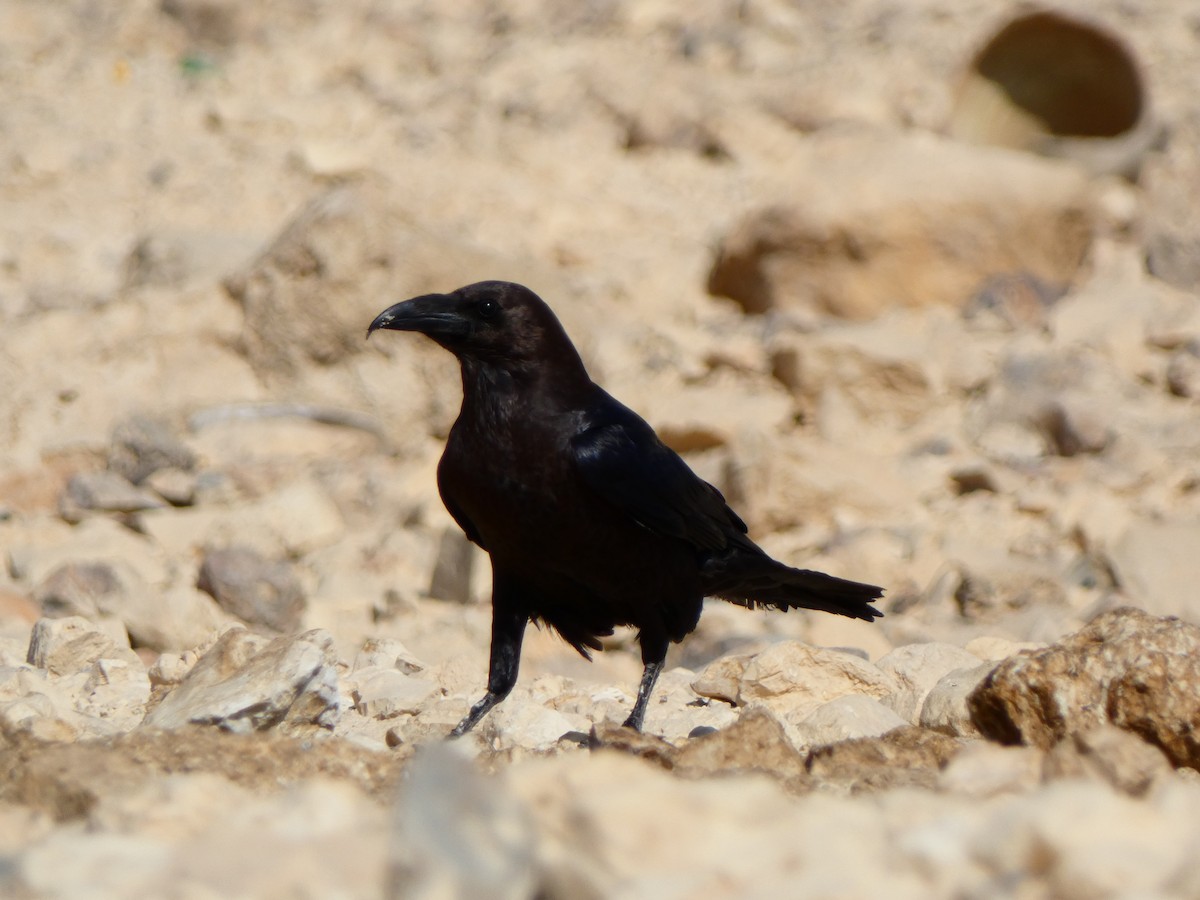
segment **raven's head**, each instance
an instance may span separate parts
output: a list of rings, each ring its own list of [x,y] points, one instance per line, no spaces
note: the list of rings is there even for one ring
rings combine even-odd
[[[469,285],[447,294],[428,294],[395,304],[378,315],[368,328],[367,336],[379,329],[420,332],[455,354],[464,365],[502,369],[514,373],[553,364],[557,367],[568,364],[582,368],[578,355],[554,313],[534,292],[518,284],[500,281],[486,281]]]

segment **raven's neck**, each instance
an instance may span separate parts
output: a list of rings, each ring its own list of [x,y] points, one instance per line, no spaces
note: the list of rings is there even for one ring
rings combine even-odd
[[[463,391],[462,416],[495,422],[513,415],[531,416],[560,413],[584,407],[596,389],[576,351],[571,345],[569,354],[556,354],[556,358],[543,357],[528,365],[515,364],[510,361],[500,364],[465,358],[460,360]]]

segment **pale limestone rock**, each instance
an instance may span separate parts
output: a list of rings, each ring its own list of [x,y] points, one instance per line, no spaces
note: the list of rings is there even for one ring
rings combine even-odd
[[[58,720],[62,712],[48,694],[32,692],[0,704],[0,718],[7,726],[15,728],[27,728],[29,723],[38,720]]]
[[[35,668],[27,663],[17,665],[0,667],[0,702],[7,702],[34,693],[52,693],[56,691],[56,682],[52,682],[49,674],[45,669]]]
[[[427,665],[416,657],[399,639],[388,637],[368,637],[355,657],[352,668],[355,672],[370,667],[378,667],[395,669],[406,675],[411,675],[426,669]]]
[[[82,615],[88,618],[111,618],[119,621],[135,643],[155,650],[182,650],[199,644],[223,623],[224,617],[211,598],[185,585],[177,585],[164,590],[147,584],[134,568],[121,561],[67,562],[49,574],[36,589],[35,595],[48,615]]]
[[[1110,411],[1116,397],[1128,405],[1146,401],[1145,389],[1128,379],[1107,359],[1076,346],[1055,350],[1035,342],[1014,342],[988,380],[987,390],[968,402],[963,419],[968,438],[993,459],[1030,460],[1046,455],[1069,457],[1100,453],[1109,446],[1119,428]]]
[[[792,184],[790,195],[750,213],[722,240],[708,277],[708,292],[736,300],[750,313],[790,307],[813,308],[853,318],[869,318],[893,306],[958,305],[997,274],[1026,272],[1062,291],[1072,281],[1092,238],[1085,178],[1071,166],[1004,151],[967,147],[931,136],[830,134],[807,142],[791,172],[807,176]]]
[[[877,737],[897,728],[909,724],[891,709],[876,699],[859,694],[848,694],[825,703],[792,725],[789,732],[798,747],[815,747],[852,739]]]
[[[144,717],[146,704],[150,696],[151,685],[146,668],[139,659],[130,660],[101,658],[97,660],[87,672],[87,678],[79,690],[74,708],[82,714],[97,719],[107,720],[116,730],[127,731],[137,726]]]
[[[713,661],[701,671],[691,685],[692,689],[701,696],[737,705],[741,681],[754,654],[725,655]]]
[[[88,620],[78,616],[70,616],[62,619],[41,619],[34,625],[26,659],[28,663],[58,675],[70,674],[88,669],[101,658],[141,663],[128,646],[118,647],[109,635],[95,626]]]
[[[834,615],[827,615],[818,613],[810,616],[802,637],[809,644],[832,649],[860,651],[864,658],[876,663],[894,649],[894,645],[876,622],[871,622]],[[840,559],[837,566],[830,565],[829,571],[853,572],[858,579],[868,581],[875,577],[874,573],[888,570],[896,561],[882,559],[886,551],[881,547],[864,547],[865,541],[855,541],[853,547],[843,546],[852,564]]]
[[[487,721],[479,727],[481,737],[488,739],[495,750],[505,750],[516,747],[534,751],[546,751],[556,746],[564,735],[573,732],[586,732],[589,724],[580,716],[571,716],[545,706],[518,692],[514,693],[490,713]]]
[[[739,711],[724,702],[698,697],[692,686],[697,674],[685,668],[676,667],[666,670],[660,678],[648,708],[644,730],[674,744],[682,743],[695,733],[725,728],[739,719]],[[589,717],[594,723],[607,714],[611,721],[622,722],[632,708],[633,698],[618,688],[592,692],[594,706]],[[620,704],[608,704],[603,701],[619,695]]]
[[[199,479],[195,474],[175,468],[158,469],[146,477],[144,483],[146,487],[152,490],[171,505],[177,507],[190,506],[196,501]]]
[[[166,556],[145,536],[134,532],[108,517],[89,517],[73,528],[57,520],[38,519],[7,543],[9,566],[15,576],[37,586],[61,567],[91,561],[109,565],[125,566],[137,573],[143,582],[157,586],[165,585],[169,580]]]
[[[101,471],[80,473],[72,477],[62,495],[59,504],[60,515],[68,522],[77,522],[90,512],[136,513],[151,509],[161,508],[164,504],[153,492],[137,487],[115,472]]]
[[[76,741],[83,737],[90,737],[103,736],[93,732],[89,734],[82,733],[76,726],[60,718],[36,715],[22,720],[17,726],[18,730],[29,735],[33,739],[41,742],[68,743]]]
[[[923,728],[930,728],[948,735],[963,737],[978,737],[979,731],[973,723],[968,705],[968,699],[974,690],[995,667],[995,663],[987,662],[973,668],[953,671],[942,677],[927,695],[921,709],[919,723]]]
[[[984,742],[975,742],[969,744],[953,756],[939,774],[936,786],[941,790],[981,799],[1007,793],[1019,793],[1031,790],[1040,783],[1044,754],[1033,747],[1006,747]]]
[[[899,685],[899,689],[883,701],[902,718],[911,724],[919,724],[921,713],[926,697],[941,678],[953,671],[978,666],[982,660],[976,655],[952,644],[929,642],[898,647],[876,662],[880,670],[891,675]]]
[[[333,728],[340,713],[334,652],[331,637],[317,629],[298,636],[283,636],[269,643],[242,630],[231,629],[199,660],[180,685],[146,716],[144,726],[171,729],[191,723],[216,725],[228,731],[245,732],[281,726],[300,732],[314,727]]]
[[[1026,641],[1014,641],[1008,638],[988,635],[974,638],[966,643],[964,650],[981,660],[992,661],[999,661],[1026,650],[1037,650],[1043,648],[1046,644]]]
[[[799,641],[781,641],[749,659],[737,686],[736,703],[742,706],[761,704],[770,707],[794,722],[831,699],[850,694],[862,694],[879,700],[897,690],[895,681],[872,664],[852,654],[810,646]]]
[[[230,507],[193,507],[181,509],[153,510],[143,514],[142,526],[152,540],[170,554],[181,555],[209,546],[242,543],[268,556],[288,555],[297,556],[330,545],[343,535],[345,526],[337,507],[322,488],[310,478],[289,483],[255,502],[238,504]]]
[[[85,728],[84,718],[74,711],[74,692],[65,680],[52,676],[45,670],[22,666],[0,668],[0,718],[9,726],[26,732],[64,740],[75,740]],[[86,678],[77,672],[76,678]]]
[[[628,885],[630,891],[663,897],[740,896],[818,896],[835,886],[845,896],[877,896],[880,890],[896,898],[928,897],[928,882],[912,868],[889,865],[886,876],[865,861],[891,859],[890,841],[872,806],[815,794],[798,802],[781,790],[776,780],[757,774],[731,774],[722,778],[687,780],[674,777],[655,764],[613,752],[596,753],[582,766],[572,755],[530,762],[508,770],[503,782],[536,813],[539,861],[545,878],[572,896],[609,896],[614,885]],[[771,834],[786,835],[786,840],[764,840],[763,822]]]
[[[354,700],[355,709],[359,714],[373,718],[387,719],[403,714],[415,715],[420,711],[424,702],[438,687],[432,680],[413,677],[395,668],[369,666],[355,670],[348,680],[348,687]]]
[[[125,624],[132,638],[141,646],[160,651],[183,651],[210,641],[218,630],[229,625],[231,621],[208,595],[187,584],[176,584],[159,593],[154,591],[130,598],[132,602],[113,612]]]
[[[180,684],[200,658],[200,654],[195,651],[189,650],[181,653],[171,652],[161,653],[148,670],[148,676],[152,686],[171,686]]]

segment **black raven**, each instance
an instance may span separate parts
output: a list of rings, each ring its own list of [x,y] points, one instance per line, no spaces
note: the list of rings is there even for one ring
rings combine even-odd
[[[715,487],[699,478],[643,419],[591,381],[580,357],[552,310],[527,287],[489,280],[445,294],[428,294],[393,305],[377,316],[368,328],[421,332],[455,355],[461,366],[464,399],[438,467],[438,485],[444,504],[468,538],[489,553],[493,574],[493,616],[487,693],[451,733],[462,736],[511,691],[517,678],[523,633],[530,619],[550,626],[587,659],[617,624],[637,627],[644,672],[627,725],[639,731],[670,641],[679,642],[697,626],[704,596],[715,596],[746,607],[808,608],[866,620],[882,615],[870,602],[882,596],[881,588],[790,567],[772,559],[747,536],[747,527]]]

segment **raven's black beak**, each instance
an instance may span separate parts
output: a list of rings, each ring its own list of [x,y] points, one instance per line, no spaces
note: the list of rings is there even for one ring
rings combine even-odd
[[[367,336],[379,329],[420,332],[436,340],[468,337],[471,330],[471,322],[456,309],[454,298],[444,294],[428,294],[398,303],[381,312],[368,327]]]

